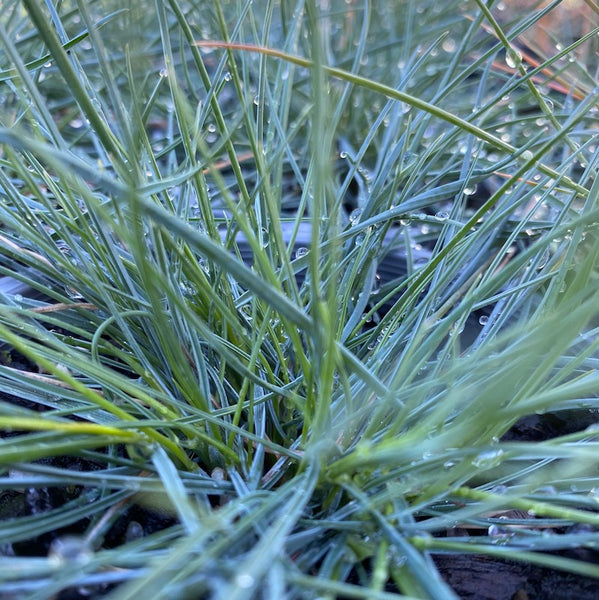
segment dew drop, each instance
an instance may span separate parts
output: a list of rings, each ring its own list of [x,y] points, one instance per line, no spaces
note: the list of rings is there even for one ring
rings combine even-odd
[[[522,61],[522,57],[519,51],[513,48],[509,48],[506,52],[505,61],[509,68],[515,69],[521,65]]]
[[[533,155],[532,151],[528,150],[525,150],[522,154],[522,159],[526,161],[528,161],[532,160],[534,155]]]
[[[350,222],[352,226],[357,224],[360,220],[362,213],[362,209],[360,208],[356,208],[350,213],[349,218]]]
[[[481,315],[479,319],[479,324],[484,326],[488,321],[489,319],[490,318],[486,315]]]
[[[407,557],[404,555],[400,556],[397,556],[399,557],[393,559],[393,562],[394,566],[398,568],[403,566],[407,561]]]
[[[211,475],[212,479],[216,481],[221,482],[225,480],[226,478],[225,473],[223,469],[219,467],[216,467],[212,470]]]
[[[85,565],[91,560],[93,553],[87,542],[83,537],[67,535],[55,539],[51,545],[48,554],[48,558],[51,563],[56,566],[62,566],[66,564],[79,565]]]
[[[127,542],[130,542],[144,537],[144,531],[143,527],[139,522],[135,521],[131,521],[128,525],[125,534],[125,538]]]
[[[263,248],[267,248],[268,247],[270,242],[269,237],[268,231],[266,228],[262,228],[261,231],[262,246]]]
[[[452,327],[449,332],[449,335],[452,337],[459,335],[463,332],[465,327],[463,323],[456,322]]]
[[[449,53],[453,53],[456,49],[457,43],[456,45],[456,41],[452,38],[447,38],[443,41],[442,45],[442,49],[446,52]]]
[[[70,287],[65,288],[66,290],[67,295],[69,296],[71,300],[76,301],[80,301],[84,299],[84,296],[78,291],[74,288],[69,286]]]
[[[599,489],[595,487],[594,487],[589,490],[589,491],[588,495],[590,499],[596,503],[599,503]]]
[[[306,255],[307,255],[308,251],[308,248],[304,247],[299,247],[296,251],[295,256],[296,260],[297,258],[301,258]]]
[[[545,267],[549,261],[551,255],[549,249],[546,248],[543,252],[536,267],[539,271],[545,268]]]
[[[248,573],[241,572],[235,577],[235,581],[238,586],[245,589],[249,588],[253,586],[255,581],[253,576]]]
[[[57,371],[63,373],[67,375],[71,375],[71,372],[67,366],[61,363],[57,363],[55,366]]]
[[[487,469],[498,465],[501,461],[504,454],[504,451],[500,449],[494,450],[487,450],[480,453],[475,458],[472,462],[472,465],[478,468],[482,468]]]
[[[554,112],[554,104],[553,100],[546,96],[543,96],[542,98],[544,102],[547,106],[551,112]]]

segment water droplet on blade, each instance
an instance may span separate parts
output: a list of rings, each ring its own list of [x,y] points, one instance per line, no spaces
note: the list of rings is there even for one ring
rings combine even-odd
[[[516,69],[521,65],[522,61],[522,57],[519,51],[513,48],[509,48],[506,52],[505,61],[509,68]]]

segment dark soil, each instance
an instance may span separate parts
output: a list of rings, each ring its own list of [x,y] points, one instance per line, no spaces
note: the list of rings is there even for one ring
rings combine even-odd
[[[483,556],[461,555],[436,555],[435,561],[444,579],[463,600],[589,600],[599,598],[599,580],[565,573],[528,564],[503,561]]]

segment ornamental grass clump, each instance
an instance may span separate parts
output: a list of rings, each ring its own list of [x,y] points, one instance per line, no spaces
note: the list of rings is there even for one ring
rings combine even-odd
[[[597,457],[598,193],[596,10],[582,36],[556,45],[548,56],[531,46],[531,32],[560,2],[514,17],[493,2],[262,2],[159,0],[123,4],[109,0],[58,3],[23,0],[0,7],[1,70],[0,263],[0,589],[4,598],[53,598],[65,593],[123,599],[158,593],[164,598],[458,598],[439,566],[439,557],[484,556],[597,578]]]

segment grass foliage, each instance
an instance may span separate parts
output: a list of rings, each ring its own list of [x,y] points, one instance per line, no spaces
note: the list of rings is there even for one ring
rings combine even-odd
[[[431,559],[438,552],[501,556],[599,578],[598,565],[554,552],[573,547],[595,549],[599,541],[598,427],[585,425],[540,441],[518,441],[505,435],[516,422],[531,415],[553,414],[586,419],[599,409],[597,366],[598,150],[594,47],[597,31],[532,63],[514,41],[543,15],[539,9],[513,20],[491,2],[370,2],[146,0],[142,2],[21,0],[1,3],[0,230],[1,274],[0,471],[2,563],[0,587],[8,597],[50,598],[68,586],[122,600],[161,590],[162,597],[283,598],[456,598]],[[111,531],[133,505],[158,512],[169,524],[147,535],[131,527],[118,540]],[[84,522],[78,537],[56,535],[47,556],[14,551],[30,541]],[[62,490],[63,501],[22,516],[15,507],[49,489]]]

